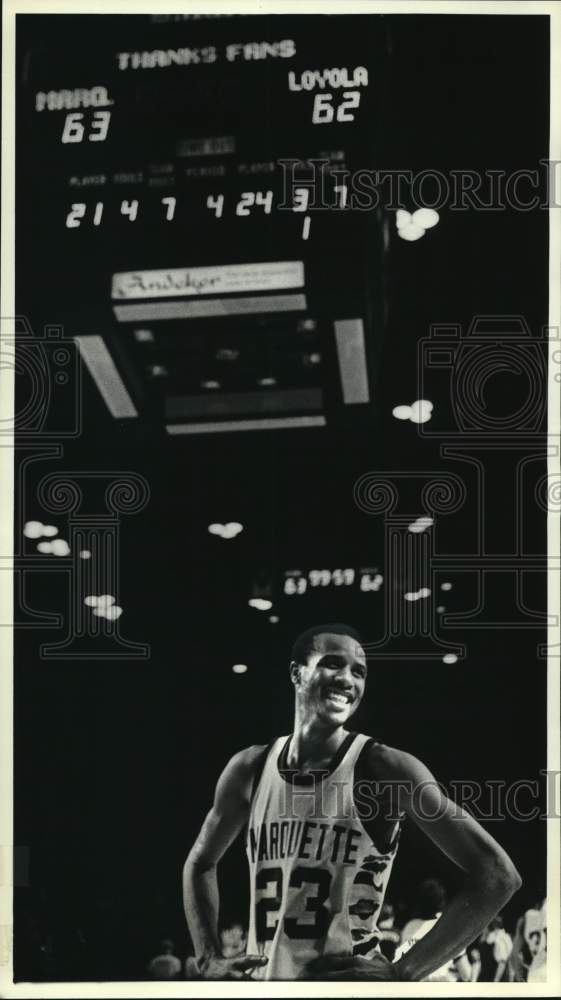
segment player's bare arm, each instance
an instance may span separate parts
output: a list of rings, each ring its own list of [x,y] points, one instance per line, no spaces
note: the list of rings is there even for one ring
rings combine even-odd
[[[206,817],[196,841],[189,854],[183,870],[183,894],[185,914],[202,976],[208,979],[242,979],[256,966],[265,964],[267,959],[256,954],[226,958],[222,957],[218,929],[219,895],[217,875],[218,862],[247,822],[256,767],[265,748],[253,746],[238,753],[228,762],[217,783],[212,807]]]
[[[505,851],[469,814],[447,798],[426,766],[408,753],[375,744],[371,749],[370,762],[373,781],[388,783],[394,792],[394,803],[401,812],[410,818],[465,874],[464,886],[450,902],[433,929],[414,945],[399,961],[392,965],[381,960],[349,959],[345,962],[343,957],[331,963],[326,959],[316,971],[317,978],[421,980],[456,956],[480,934],[482,930],[521,885],[520,876]]]
[[[385,768],[388,775],[405,782],[401,800],[405,814],[454,862],[466,873],[463,888],[449,903],[435,927],[396,964],[395,970],[399,978],[418,981],[455,956],[475,938],[521,886],[521,879],[510,858],[496,841],[475,819],[445,796],[428,768],[413,756],[399,751],[386,750]]]

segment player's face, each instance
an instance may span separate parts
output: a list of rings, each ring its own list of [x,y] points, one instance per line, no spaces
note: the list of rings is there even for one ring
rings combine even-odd
[[[307,663],[300,669],[298,695],[301,703],[305,704],[307,714],[314,715],[326,723],[333,725],[344,725],[357,709],[364,694],[367,670],[365,653],[361,646],[349,636],[325,634],[317,637],[315,650],[309,655]]]

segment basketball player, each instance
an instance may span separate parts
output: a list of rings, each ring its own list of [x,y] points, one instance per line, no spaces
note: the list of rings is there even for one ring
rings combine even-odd
[[[289,673],[296,693],[293,734],[275,740],[267,747],[253,746],[234,755],[218,780],[213,804],[185,864],[183,883],[185,912],[203,979],[421,980],[463,952],[522,883],[517,871],[498,843],[468,814],[444,796],[428,769],[415,757],[345,728],[364,696],[367,673],[366,657],[357,632],[344,625],[329,624],[308,630],[295,641]],[[379,952],[376,922],[398,846],[401,820],[408,816],[466,873],[463,889],[449,902],[433,928],[394,965]],[[243,827],[247,827],[246,848],[249,864],[251,897],[247,954],[226,959],[221,952],[218,925],[219,899],[216,864]]]

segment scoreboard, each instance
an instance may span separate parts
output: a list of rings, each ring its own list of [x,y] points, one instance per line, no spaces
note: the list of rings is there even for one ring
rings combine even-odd
[[[338,405],[370,402],[383,323],[385,222],[375,197],[373,173],[380,164],[387,51],[386,25],[383,16],[329,16],[19,15],[18,24],[19,83],[17,105],[18,216],[22,221],[17,267],[26,274],[25,295],[39,309],[61,317],[84,346],[92,331],[100,337],[134,401],[133,411],[156,413],[167,425],[259,413],[334,412]],[[217,351],[239,353],[226,374],[216,368]],[[321,373],[301,358],[317,358]],[[202,396],[197,405],[180,402]]]

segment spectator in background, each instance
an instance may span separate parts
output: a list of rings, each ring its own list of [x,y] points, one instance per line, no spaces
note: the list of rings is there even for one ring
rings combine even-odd
[[[513,945],[512,939],[504,928],[504,923],[501,915],[497,915],[483,932],[477,942],[476,946],[471,954],[474,965],[478,965],[477,979],[473,981],[496,982],[508,981],[507,968]]]
[[[532,955],[532,961],[528,973],[528,982],[545,982],[547,977],[547,927],[546,900],[544,899],[541,906],[538,911],[539,915],[536,922],[536,925],[529,935],[529,949]]]
[[[235,922],[222,928],[220,932],[221,950],[222,957],[231,958],[244,953],[247,945],[247,935],[246,931],[240,923]],[[201,978],[198,963],[194,955],[189,955],[185,962],[185,979],[190,980],[196,980]]]
[[[186,980],[193,981],[201,979],[198,963],[196,957],[193,955],[188,955],[185,961],[184,977]]]
[[[511,952],[509,966],[509,977],[511,981],[520,982],[545,982],[547,964],[547,933],[546,900],[544,899],[525,912],[518,920]]]
[[[401,934],[401,941],[405,942],[411,938],[416,937],[418,929],[424,924],[426,920],[434,919],[436,914],[440,915],[446,902],[446,892],[443,885],[437,879],[426,879],[419,885],[409,919],[403,928]]]
[[[377,925],[380,936],[380,951],[392,962],[395,955],[396,949],[400,942],[401,936],[399,931],[395,926],[395,910],[392,902],[385,900],[383,904]]]
[[[230,926],[224,927],[220,932],[222,956],[228,958],[235,957],[245,952],[247,944],[247,934],[240,923],[235,923]]]
[[[473,982],[477,982],[479,979],[481,971],[481,955],[478,946],[473,946],[468,949],[468,960],[470,964],[470,976],[469,981]]]
[[[395,954],[395,961],[399,960],[413,945],[430,931],[440,918],[446,902],[446,892],[443,885],[437,879],[428,879],[420,884],[410,919],[405,925],[401,934],[401,943]],[[464,949],[456,959],[448,962],[435,971],[429,976],[427,981],[444,982],[468,981],[471,977],[471,966]]]
[[[175,947],[173,942],[169,939],[165,939],[160,942],[160,952],[149,962],[147,971],[151,980],[174,980],[180,977],[182,970],[182,965],[180,960],[174,953]]]

